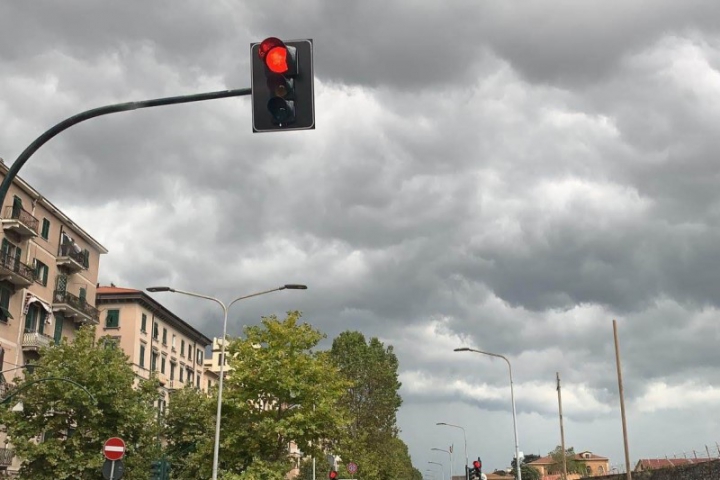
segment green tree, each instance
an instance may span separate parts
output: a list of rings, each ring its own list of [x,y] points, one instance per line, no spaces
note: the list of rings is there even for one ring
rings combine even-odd
[[[71,344],[65,340],[59,345],[41,349],[36,369],[27,372],[25,378],[17,383],[18,395],[12,401],[21,400],[24,408],[22,413],[2,410],[1,415],[18,457],[23,460],[19,476],[36,480],[66,479],[81,480],[98,478],[104,461],[101,453],[103,443],[110,437],[122,437],[127,445],[125,461],[126,469],[125,479],[144,479],[152,457],[158,453],[157,438],[158,429],[157,412],[153,404],[158,396],[158,381],[141,381],[135,386],[136,378],[127,356],[107,337],[95,342],[95,326],[84,326],[77,330],[76,338]],[[61,381],[44,381],[27,387],[31,382],[50,377],[71,379],[84,387],[95,397],[95,403],[82,389]]]
[[[398,391],[401,385],[398,379],[398,361],[391,346],[386,347],[376,338],[372,338],[368,343],[362,333],[348,331],[340,334],[333,342],[330,354],[351,386],[346,392],[343,400],[350,414],[349,434],[339,453],[344,460],[358,463],[363,479],[380,480],[397,469],[408,471],[412,466],[404,444],[398,438],[396,415],[402,401]]]
[[[540,480],[541,476],[539,470],[529,465],[522,463],[520,467],[523,480]],[[517,472],[514,468],[512,474],[514,478],[517,478]]]
[[[573,473],[578,473],[585,474],[585,465],[574,457],[576,456],[573,446],[565,450],[567,472],[568,474]],[[553,460],[553,464],[548,467],[548,473],[553,474],[563,473],[563,455],[561,446],[556,446],[556,448],[548,454]]]
[[[211,476],[214,435],[215,427],[215,409],[217,397],[208,395],[190,386],[175,391],[171,394],[166,412],[163,432],[166,443],[165,453],[172,466],[172,479],[177,480],[194,480],[200,478],[207,478]]]
[[[322,458],[325,450],[332,451],[346,433],[347,413],[339,402],[349,386],[330,359],[328,353],[314,350],[325,335],[307,324],[299,322],[301,316],[299,312],[289,312],[283,321],[274,316],[264,317],[261,325],[244,328],[246,339],[236,339],[228,343],[227,351],[231,372],[225,382],[223,397],[223,435],[220,454],[221,468],[229,473],[242,474],[244,479],[256,474],[264,480],[283,479],[292,466],[287,449],[292,442],[305,455],[315,455]]]

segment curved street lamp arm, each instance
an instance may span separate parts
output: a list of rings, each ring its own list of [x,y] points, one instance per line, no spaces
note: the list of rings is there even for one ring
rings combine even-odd
[[[4,203],[5,198],[12,182],[22,167],[37,150],[52,138],[70,127],[87,120],[103,115],[145,108],[192,102],[247,95],[251,95],[251,88],[228,90],[197,94],[161,98],[142,101],[130,102],[108,105],[85,111],[65,119],[46,131],[32,142],[18,157],[10,167],[6,176],[0,185],[0,208]]]
[[[0,401],[0,405],[8,403],[11,399],[31,386],[35,384],[50,381],[62,381],[70,383],[83,390],[91,399],[93,403],[97,403],[95,397],[83,386],[77,382],[63,377],[47,377],[28,382],[18,389],[10,394],[5,398]]]

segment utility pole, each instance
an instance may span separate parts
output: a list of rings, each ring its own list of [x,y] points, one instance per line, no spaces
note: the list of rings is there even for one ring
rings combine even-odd
[[[559,372],[556,372],[557,388],[559,408],[560,431],[561,437],[561,444],[563,463],[563,468],[562,479],[567,480],[567,464],[565,443],[564,432],[563,417],[562,410],[561,387],[560,382]]]
[[[621,364],[619,349],[617,327],[617,323],[615,319],[613,319],[613,328],[615,348],[618,381],[621,413],[624,448],[626,467],[626,479],[631,480],[632,478],[629,453],[626,417],[625,412],[624,395]]]

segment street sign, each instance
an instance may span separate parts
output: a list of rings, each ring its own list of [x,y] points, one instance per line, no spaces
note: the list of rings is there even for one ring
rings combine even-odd
[[[347,469],[350,474],[354,474],[357,472],[358,468],[357,464],[353,462],[351,462],[347,464]]]
[[[106,460],[103,466],[102,473],[104,480],[117,480],[121,479],[124,473],[124,463],[122,460],[116,461]]]
[[[106,459],[113,461],[122,459],[124,455],[125,451],[125,442],[120,438],[116,437],[112,437],[106,441],[103,448],[103,452]]]

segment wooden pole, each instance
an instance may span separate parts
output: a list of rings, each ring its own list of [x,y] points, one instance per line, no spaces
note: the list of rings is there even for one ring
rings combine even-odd
[[[557,387],[559,410],[560,431],[561,437],[561,444],[563,463],[563,474],[562,479],[567,480],[567,464],[565,444],[563,419],[562,408],[561,390],[559,372],[556,372]]]
[[[613,328],[615,348],[618,381],[620,402],[622,425],[626,471],[626,476],[627,480],[632,480],[628,442],[626,417],[625,413],[624,394],[621,364],[618,340],[617,323],[615,319],[613,319]]]

